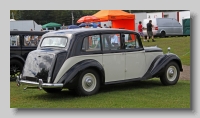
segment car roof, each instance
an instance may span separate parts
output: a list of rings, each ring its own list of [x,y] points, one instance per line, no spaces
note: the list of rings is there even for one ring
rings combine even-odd
[[[42,35],[48,32],[49,31],[10,31],[10,34],[14,35],[21,34],[26,34],[31,35],[35,34]]]
[[[46,33],[45,36],[47,36],[56,35],[54,34],[59,35],[65,36],[67,34],[74,34],[88,32],[92,31],[96,32],[100,31],[107,32],[111,31],[116,32],[114,31],[119,32],[135,32],[135,31],[124,29],[109,28],[79,28],[75,29],[69,29],[65,30],[67,29],[64,30],[54,31]]]

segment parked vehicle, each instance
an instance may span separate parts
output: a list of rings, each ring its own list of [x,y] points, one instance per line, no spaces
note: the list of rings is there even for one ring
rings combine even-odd
[[[31,31],[31,29],[34,31],[41,31],[42,27],[42,25],[38,25],[34,20],[10,20],[10,31]]]
[[[10,79],[12,80],[16,80],[16,76],[20,74],[21,74],[26,58],[29,52],[35,50],[37,47],[38,42],[43,34],[47,33],[46,32],[38,31],[10,31]]]
[[[152,20],[152,24],[154,25],[153,30],[152,28],[154,36],[158,36],[164,38],[162,37],[171,36],[183,36],[183,27],[176,19],[172,18],[153,18],[151,19],[144,19],[142,23],[142,24],[145,29],[143,31],[144,35],[147,36],[147,32],[146,27],[147,29],[147,22],[148,24],[149,20]]]
[[[92,95],[98,92],[99,88],[104,85],[111,84],[134,81],[140,81],[150,79],[154,77],[159,77],[163,85],[175,85],[179,79],[180,71],[183,71],[182,64],[178,56],[172,53],[163,54],[162,49],[155,46],[149,47],[143,47],[139,34],[133,31],[123,29],[101,28],[83,28],[78,29],[70,29],[51,32],[44,34],[36,50],[29,52],[22,74],[17,78],[17,85],[27,85],[25,89],[34,87],[42,89],[48,93],[60,92],[64,88],[74,91],[79,95],[87,96],[88,95]],[[118,40],[113,41],[113,37],[117,37]]]

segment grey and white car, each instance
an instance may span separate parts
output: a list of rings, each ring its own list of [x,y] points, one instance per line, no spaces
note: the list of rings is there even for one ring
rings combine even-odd
[[[123,29],[101,28],[86,28],[84,29],[74,29],[55,31],[44,34],[36,50],[30,52],[26,60],[22,73],[17,80],[18,86],[22,85],[26,85],[26,88],[30,88],[37,87],[44,90],[49,93],[59,92],[64,88],[75,91],[79,95],[83,95],[83,96],[96,94],[102,85],[134,81],[142,81],[156,77],[160,78],[162,84],[167,85],[173,85],[177,83],[181,71],[183,71],[181,61],[177,55],[170,53],[163,54],[162,49],[155,46],[149,47],[143,47],[139,34],[133,31]],[[116,42],[112,43],[113,37],[117,38]]]

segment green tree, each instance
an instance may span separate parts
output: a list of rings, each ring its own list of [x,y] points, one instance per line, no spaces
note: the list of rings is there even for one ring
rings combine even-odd
[[[100,10],[10,10],[10,19],[12,19],[14,17],[15,20],[33,20],[39,24],[43,25],[50,22],[54,22],[67,25],[71,25],[72,23],[72,11],[73,13],[74,19],[73,21],[75,25],[78,20],[78,19],[84,16],[88,15],[92,15],[98,12]],[[126,12],[132,13],[143,12],[147,12],[147,13],[151,12],[155,12],[172,11],[185,11],[183,10],[123,10]]]

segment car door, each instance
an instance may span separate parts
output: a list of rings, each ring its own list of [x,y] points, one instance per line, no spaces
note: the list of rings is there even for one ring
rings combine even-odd
[[[141,77],[145,74],[146,70],[146,61],[144,49],[143,50],[142,45],[139,39],[139,36],[138,36],[134,34],[122,34],[122,37],[128,37],[128,41],[126,38],[125,41],[125,49],[126,53],[125,54],[125,80],[128,79],[140,78]]]
[[[125,76],[125,54],[122,50],[120,39],[120,34],[103,34],[101,35],[103,54],[103,65],[105,73],[105,82],[112,82],[122,80],[124,80]]]

